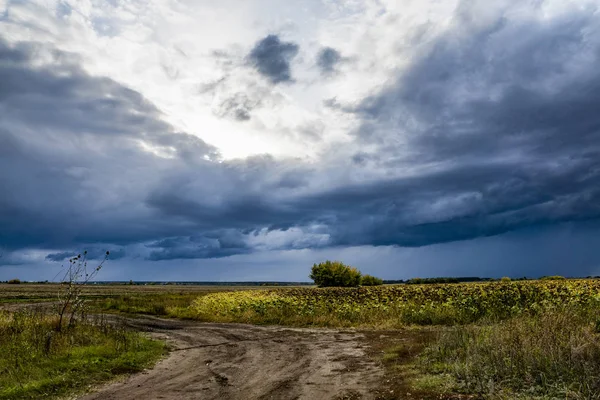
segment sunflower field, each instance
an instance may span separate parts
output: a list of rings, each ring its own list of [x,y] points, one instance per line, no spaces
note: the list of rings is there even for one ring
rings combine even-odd
[[[426,285],[398,285],[352,288],[295,288],[214,293],[200,297],[192,303],[191,312],[198,319],[208,321],[262,323],[271,323],[304,326],[354,326],[399,327],[409,324],[424,325],[446,325],[467,324],[481,320],[498,321],[525,314],[532,315],[548,309],[569,307],[580,312],[596,315],[600,307],[600,280],[557,280]]]

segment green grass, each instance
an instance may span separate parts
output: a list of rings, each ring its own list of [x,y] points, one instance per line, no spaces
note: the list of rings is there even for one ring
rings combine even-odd
[[[237,286],[195,285],[137,285],[115,284],[89,284],[80,286],[81,292],[81,297],[88,300],[93,300],[113,298],[117,298],[121,296],[146,296],[170,294],[177,295],[194,294],[201,295],[205,293],[227,290],[239,290],[249,287]],[[26,302],[39,301],[56,301],[58,293],[64,290],[64,286],[56,283],[40,284],[31,283],[16,285],[12,284],[0,283],[0,305],[7,302],[22,301]]]
[[[143,314],[167,317],[175,317],[182,318],[191,317],[189,310],[193,301],[203,294],[197,293],[160,293],[156,294],[141,294],[123,295],[94,301],[91,305],[93,310],[104,312],[115,312],[131,314]]]
[[[455,388],[470,393],[477,393],[490,398],[596,399],[600,399],[600,334],[596,331],[594,314],[568,307],[547,310],[535,315],[522,315],[497,323],[455,327],[442,333],[436,342],[428,347],[420,357],[420,365],[425,373],[450,375],[456,383]]]
[[[23,311],[16,313],[0,312],[0,399],[26,399],[53,398],[84,390],[90,385],[109,380],[117,375],[141,371],[159,359],[165,350],[164,343],[151,340],[139,333],[129,331],[117,326],[112,326],[98,318],[77,324],[72,328],[59,332],[55,331],[56,321],[54,316],[38,312]]]
[[[90,309],[95,312],[135,314],[142,314],[185,319],[192,319],[196,317],[192,307],[193,302],[199,298],[210,294],[232,292],[238,291],[243,292],[264,291],[264,287],[211,286],[198,286],[193,290],[177,290],[177,288],[184,288],[175,286],[168,291],[160,292],[148,292],[144,291],[132,292],[101,298],[92,299],[89,303]]]

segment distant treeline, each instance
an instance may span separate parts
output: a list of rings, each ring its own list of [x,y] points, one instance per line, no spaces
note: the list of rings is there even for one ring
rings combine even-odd
[[[578,279],[600,279],[600,276],[588,276],[584,278],[567,278],[560,276],[545,276],[538,278],[531,278],[525,277],[509,279],[507,278],[500,279],[476,277],[444,277],[422,278],[414,278],[406,280],[384,280],[384,284],[443,284],[452,283],[475,282],[487,282],[505,280],[521,281],[526,280],[534,280],[538,279],[543,280]]]
[[[435,277],[433,278],[415,278],[411,279],[406,282],[408,284],[434,284],[451,283],[472,282],[476,282],[490,279],[486,279],[477,277],[461,277],[463,278],[455,277]]]
[[[221,281],[217,282],[191,281],[136,281],[130,280],[128,281],[96,281],[88,282],[87,285],[186,285],[209,286],[306,286],[315,285],[311,282],[277,282],[263,281],[241,282],[225,282]],[[24,281],[17,279],[12,279],[8,281],[0,281],[0,283],[29,284],[55,284],[61,282],[43,281]]]
[[[431,278],[414,278],[406,280],[384,280],[384,283],[389,284],[397,284],[401,283],[408,284],[435,284],[450,283],[473,282],[478,282],[491,281],[495,279],[491,278],[471,277],[433,277]]]
[[[312,282],[286,282],[262,281],[240,282],[208,281],[131,281],[95,281],[87,283],[89,285],[185,285],[208,286],[310,286],[315,284]],[[414,278],[406,280],[384,280],[383,284],[435,284],[452,283],[475,282],[485,282],[498,281],[502,279],[475,277],[435,277],[431,278]],[[545,276],[538,278],[529,278],[525,277],[509,279],[504,277],[505,280],[521,281],[524,280],[534,280],[538,279],[543,280],[578,279],[600,279],[600,276],[575,277],[549,276]],[[24,281],[17,279],[13,279],[6,281],[0,281],[0,283],[19,284],[44,284],[59,283],[61,282],[41,281]]]
[[[315,285],[311,282],[284,282],[262,281],[238,282],[210,281],[96,281],[89,284],[104,285],[126,285],[130,284],[137,285],[185,285],[208,286],[294,286]]]

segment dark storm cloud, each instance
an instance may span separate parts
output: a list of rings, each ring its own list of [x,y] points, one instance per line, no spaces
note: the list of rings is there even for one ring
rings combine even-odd
[[[57,262],[61,262],[66,260],[67,259],[77,256],[78,253],[74,252],[60,252],[56,253],[53,253],[49,254],[44,258],[48,261]]]
[[[356,168],[372,166],[388,170],[413,170],[408,176],[351,185],[333,184],[327,188],[271,200],[265,196],[241,197],[221,204],[219,216],[238,228],[255,226],[268,221],[272,229],[282,229],[314,223],[324,225],[331,236],[331,244],[420,246],[496,235],[518,229],[557,224],[570,221],[581,223],[600,218],[600,96],[600,73],[596,67],[600,57],[599,39],[585,33],[600,22],[596,14],[575,12],[546,24],[534,21],[512,22],[501,19],[483,30],[458,19],[456,29],[443,36],[392,85],[364,100],[354,111],[364,122],[356,134],[358,142],[377,148],[369,152],[357,152],[351,159]],[[190,201],[183,207],[178,193],[169,192],[150,198],[150,204],[172,215],[201,220],[216,216]]]
[[[562,16],[548,23],[514,22],[501,19],[485,29],[471,28],[467,21],[457,21],[456,33],[444,36],[394,84],[367,99],[355,110],[364,122],[356,134],[359,141],[377,146],[381,166],[412,167],[433,164],[439,172],[421,174],[415,183],[397,182],[399,200],[389,204],[389,220],[356,227],[356,235],[349,229],[340,234],[343,243],[359,242],[370,236],[370,243],[418,245],[492,235],[523,227],[569,220],[586,220],[600,217],[600,116],[600,73],[595,66],[600,60],[599,38],[586,33],[600,22],[597,14],[582,12]],[[420,223],[408,223],[397,217],[410,212],[410,203],[416,200],[432,204],[447,202],[455,212],[436,219],[434,210]],[[371,209],[374,215],[383,216],[382,210]]]
[[[73,243],[128,243],[155,238],[158,233],[172,229],[152,220],[152,215],[139,219],[145,212],[136,198],[137,192],[152,184],[154,177],[183,163],[199,167],[218,157],[217,151],[193,135],[177,132],[162,120],[159,111],[139,94],[109,79],[91,77],[75,64],[71,55],[46,48],[39,44],[23,43],[11,46],[0,42],[0,188],[0,244],[9,250],[36,246],[50,248],[72,247]],[[143,145],[167,154],[170,158],[160,158],[142,149]],[[35,66],[39,55],[49,61],[48,66]]]
[[[269,35],[258,42],[248,55],[248,59],[252,65],[256,68],[259,73],[266,77],[274,84],[292,81],[290,62],[297,54],[299,49],[298,45],[292,42],[282,42],[277,35]]]
[[[50,250],[45,258],[50,261],[63,261],[68,256],[88,249],[111,250],[112,258],[143,256],[152,259],[223,257],[253,251],[246,240],[257,230],[269,224],[275,202],[262,196],[270,190],[293,190],[304,186],[303,169],[281,163],[266,155],[233,162],[220,162],[218,151],[195,136],[175,130],[162,120],[160,112],[140,94],[109,79],[92,77],[80,68],[76,57],[33,43],[10,45],[0,41],[0,186],[4,189],[0,193],[0,245],[10,252],[41,248]],[[149,244],[146,252],[137,245]],[[40,66],[40,59],[46,60],[46,65]]]
[[[343,106],[334,98],[328,105],[342,112],[351,112],[362,121],[354,136],[356,142],[343,148],[346,159],[334,152],[324,154],[319,163],[259,156],[233,161],[220,161],[218,151],[193,135],[179,132],[162,120],[160,112],[140,94],[109,79],[91,77],[82,70],[73,57],[32,44],[0,45],[0,187],[0,244],[9,250],[48,248],[50,260],[91,243],[121,247],[129,257],[129,246],[143,248],[142,257],[152,260],[211,258],[250,253],[258,249],[289,249],[357,245],[420,246],[490,236],[525,228],[533,230],[564,223],[585,224],[600,217],[600,70],[600,38],[591,33],[600,23],[598,14],[574,12],[545,22],[500,20],[482,30],[460,14],[455,27],[437,40],[390,84],[353,107]],[[288,61],[298,52],[297,46],[270,35],[257,44],[249,57],[260,73],[275,83],[292,80]],[[242,97],[224,106],[225,116],[246,120],[252,107]],[[41,52],[52,62],[42,68],[34,57]]]
[[[153,261],[177,259],[218,258],[239,254],[249,253],[251,250],[242,239],[242,234],[238,231],[229,231],[227,232],[220,232],[198,237],[196,236],[167,238],[148,245],[146,246],[154,250],[149,254],[148,259]]]
[[[75,257],[80,254],[83,255],[83,251],[87,251],[86,256],[87,260],[102,260],[107,256],[106,252],[109,251],[108,259],[115,260],[123,258],[126,256],[126,252],[122,249],[117,249],[113,248],[109,250],[106,250],[112,246],[106,247],[99,247],[85,248],[84,250],[72,251],[65,251],[61,252],[53,253],[46,255],[45,260],[55,262],[64,262],[71,258]]]
[[[53,57],[53,63],[45,68],[29,66],[30,57],[37,52],[45,51],[41,46],[32,44],[21,44],[12,48],[0,41],[0,101],[4,107],[8,122],[27,122],[27,128],[47,130],[59,128],[62,136],[84,134],[97,135],[102,137],[113,136],[117,139],[142,139],[164,148],[171,148],[179,154],[185,154],[193,151],[196,157],[218,157],[217,151],[193,135],[173,132],[173,128],[161,120],[159,111],[138,93],[106,78],[95,78],[91,77],[69,60],[69,54],[49,50],[47,55]],[[8,132],[2,137],[6,140],[12,135]]]
[[[309,210],[317,204],[331,204],[331,211],[335,211],[335,223],[331,223],[332,241],[342,245],[357,245],[361,244],[384,245],[419,246],[495,235],[522,228],[552,224],[568,221],[583,221],[600,217],[598,175],[580,183],[577,179],[586,173],[588,166],[582,165],[567,172],[547,174],[542,181],[539,176],[547,171],[536,169],[519,175],[502,167],[465,167],[462,171],[455,169],[413,179],[400,179],[363,186],[349,187],[331,193],[307,199],[300,205]]]
[[[342,61],[342,57],[340,53],[335,49],[330,47],[326,47],[321,49],[317,56],[317,65],[320,69],[322,74],[328,75],[334,73],[336,70],[336,66]]]

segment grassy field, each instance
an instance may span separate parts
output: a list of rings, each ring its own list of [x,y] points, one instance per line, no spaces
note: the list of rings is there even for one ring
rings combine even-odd
[[[98,317],[79,322],[71,328],[60,331],[56,331],[57,316],[47,311],[27,309],[15,312],[0,311],[0,399],[26,399],[53,398],[83,390],[89,385],[108,380],[119,374],[137,372],[153,364],[165,351],[164,343],[151,340],[139,333],[128,331],[121,327],[110,324]]]
[[[122,284],[118,285],[100,284],[91,284],[82,286],[82,296],[88,299],[104,299],[125,296],[173,295],[197,294],[201,294],[226,290],[239,290],[248,289],[248,287],[205,286],[187,285],[134,285]],[[52,283],[46,284],[12,284],[0,283],[0,303],[15,302],[50,301],[55,300],[59,291],[61,290],[61,285]]]
[[[120,292],[116,290],[113,294],[100,297],[92,298],[90,304],[93,310],[97,312],[117,312],[131,314],[144,314],[169,317],[196,319],[196,314],[191,306],[199,298],[204,296],[218,293],[243,292],[249,292],[259,290],[267,290],[263,287],[254,286],[177,286],[163,285],[163,291],[141,287],[137,290]]]
[[[65,288],[59,284],[0,284],[0,353],[4,355],[0,360],[0,399],[31,398],[53,398],[84,390],[90,385],[102,382],[121,374],[141,371],[155,362],[164,354],[165,346],[163,342],[154,341],[139,333],[130,331],[95,317],[79,323],[72,328],[57,333],[56,326],[57,314],[53,305],[33,308],[24,306],[31,303],[56,302],[58,293]],[[184,310],[199,296],[224,289],[217,287],[201,287],[189,285],[83,285],[81,289],[82,297],[87,300],[89,311],[140,313],[166,315],[167,306]]]
[[[144,335],[107,322],[99,313],[121,312],[183,317],[189,314],[190,306],[197,297],[221,291],[247,290],[252,287],[235,286],[231,287],[182,285],[81,285],[82,296],[86,301],[90,317],[79,322],[69,329],[57,330],[57,294],[65,288],[58,284],[0,284],[0,355],[0,399],[20,399],[57,398],[82,391],[91,385],[111,379],[118,375],[140,371],[154,364],[165,352],[164,342],[151,340]]]
[[[236,322],[298,326],[351,327],[366,329],[400,329],[409,331],[407,343],[390,348],[383,348],[383,360],[392,378],[407,383],[418,393],[461,394],[493,399],[600,399],[600,280],[583,279],[451,284],[397,285],[357,288],[289,288],[178,286],[134,286],[127,285],[86,287],[84,295],[90,300],[91,309],[100,312],[138,313],[215,322]],[[1,297],[10,302],[20,299],[49,300],[56,291],[57,285],[2,285],[0,289]],[[90,379],[105,378],[106,369],[101,374],[89,373]],[[130,353],[150,354],[142,346]],[[85,345],[77,344],[69,350],[72,357],[88,353],[72,353],[76,347]],[[80,387],[85,383],[68,383],[65,387]]]

